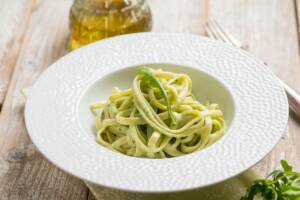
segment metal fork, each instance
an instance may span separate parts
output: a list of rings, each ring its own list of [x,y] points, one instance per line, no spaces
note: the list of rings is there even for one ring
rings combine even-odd
[[[208,36],[217,40],[219,40],[231,45],[239,48],[246,49],[246,47],[244,46],[223,28],[222,27],[214,18],[210,18],[205,22],[204,27],[205,30]],[[287,95],[290,109],[299,117],[300,117],[300,95],[294,89],[289,86],[284,82],[277,77],[278,80],[284,89]]]

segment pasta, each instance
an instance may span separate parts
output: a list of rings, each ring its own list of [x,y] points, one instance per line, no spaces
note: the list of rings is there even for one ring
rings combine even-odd
[[[164,158],[180,156],[201,150],[217,141],[224,133],[226,127],[222,112],[218,104],[208,103],[204,105],[197,101],[192,92],[192,82],[189,76],[185,74],[180,74],[164,71],[160,69],[156,70],[142,66],[133,81],[132,88],[121,90],[116,87],[112,89],[112,94],[107,101],[95,103],[91,105],[91,109],[96,115],[95,125],[97,132],[96,140],[100,144],[114,151],[122,153],[129,156],[153,158]]]

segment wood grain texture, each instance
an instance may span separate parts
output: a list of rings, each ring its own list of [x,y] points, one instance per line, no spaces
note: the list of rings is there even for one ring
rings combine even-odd
[[[87,200],[97,200],[95,197],[89,190],[89,194]],[[98,199],[98,200],[102,200],[103,199]],[[104,198],[103,200],[105,200]]]
[[[0,0],[0,22],[1,26],[0,39],[0,97],[0,111],[5,98],[10,79],[19,53],[20,48],[22,44],[24,33],[27,27],[30,18],[34,0]]]
[[[148,0],[152,13],[153,19],[153,31],[163,32],[164,31],[182,32],[186,32],[198,34],[204,33],[202,25],[205,13],[203,7],[204,9],[204,2],[207,0],[162,0]]]
[[[294,0],[295,12],[296,18],[296,22],[298,37],[298,45],[300,49],[300,0]]]
[[[37,150],[30,140],[24,125],[23,114],[25,100],[21,93],[21,89],[27,86],[31,86],[43,70],[50,64],[61,56],[65,54],[66,38],[68,34],[68,12],[71,0],[0,0],[0,26],[5,28],[0,33],[0,103],[3,98],[14,67],[15,68],[0,117],[0,199],[19,200],[31,199],[35,200],[52,199],[93,200],[95,199],[87,189],[83,182],[61,171],[46,160]],[[204,12],[204,0],[148,0],[152,10],[154,21],[153,31],[191,32],[197,34],[203,34],[202,25],[205,13],[213,15],[225,28],[244,44],[248,45],[249,51],[269,64],[277,75],[296,89],[300,90],[300,71],[299,52],[297,34],[295,4],[294,0],[229,0],[225,1],[217,0],[210,0],[210,12]],[[280,142],[270,154],[254,168],[265,174],[277,167],[280,159],[285,158],[300,171],[300,124],[291,118],[286,133]],[[300,0],[296,0],[298,9],[300,11]]]
[[[298,78],[300,74],[300,69],[299,54],[297,32],[294,2],[290,0],[283,1],[279,0],[249,0],[245,1],[233,0],[221,1],[215,0],[211,0],[210,5],[210,13],[231,33],[244,44],[248,45],[248,50],[253,54],[270,65],[276,75],[277,75],[300,92],[300,79]],[[265,175],[279,165],[279,159],[287,159],[296,169],[300,170],[300,125],[292,118],[290,118],[286,132],[284,136],[274,150],[259,163],[254,167]]]
[[[21,200],[66,199],[79,200],[87,199],[88,191],[86,187],[82,181],[69,175],[57,168],[46,160],[37,150],[30,140],[24,124],[23,115],[25,100],[21,93],[21,89],[27,86],[31,86],[39,75],[46,67],[65,53],[68,31],[68,12],[71,1],[62,1],[45,0],[41,1],[37,1],[34,7],[28,27],[24,37],[24,41],[7,94],[0,118],[0,200]]]

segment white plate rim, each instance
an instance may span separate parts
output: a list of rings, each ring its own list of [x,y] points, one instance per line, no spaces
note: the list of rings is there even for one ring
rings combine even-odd
[[[33,142],[43,154],[53,163],[65,171],[85,180],[105,186],[129,191],[158,192],[179,191],[206,186],[232,177],[241,173],[259,161],[272,150],[279,140],[287,124],[288,114],[288,108],[287,99],[283,89],[276,80],[274,76],[268,68],[264,67],[263,63],[251,55],[246,52],[219,42],[191,34],[175,33],[138,33],[111,38],[89,45],[71,53],[61,59],[48,68],[36,82],[27,101],[25,109],[25,120],[28,131]],[[265,80],[258,77],[250,76],[251,81],[259,81],[267,86],[262,86],[261,90],[271,96],[266,96],[266,102],[271,103],[273,109],[281,115],[266,121],[272,123],[276,128],[269,127],[273,131],[274,135],[268,134],[270,141],[263,143],[266,147],[255,152],[256,156],[251,154],[252,157],[247,159],[241,159],[241,163],[233,169],[212,167],[213,160],[219,163],[218,158],[208,159],[208,163],[205,169],[211,168],[224,171],[217,171],[215,176],[213,173],[207,174],[204,180],[199,180],[191,179],[192,175],[186,175],[180,174],[176,176],[182,181],[175,181],[172,185],[168,185],[171,179],[166,182],[157,177],[150,177],[145,174],[143,176],[145,182],[138,181],[139,177],[129,180],[123,177],[118,179],[118,177],[111,178],[113,174],[109,174],[105,176],[99,176],[85,172],[84,167],[90,167],[91,163],[85,165],[81,167],[72,166],[79,163],[73,159],[68,160],[58,159],[59,155],[54,156],[51,149],[47,148],[47,141],[39,134],[39,130],[45,130],[38,126],[46,122],[37,123],[37,114],[41,113],[37,107],[41,109],[43,105],[38,101],[41,99],[41,92],[45,87],[45,82],[47,78],[61,72],[60,68],[73,73],[71,67],[64,65],[73,62],[69,60],[78,56],[83,60],[87,60],[86,56],[91,56],[89,52],[109,47],[111,52],[117,51],[119,56],[122,52],[119,45],[130,44],[129,49],[134,47],[138,41],[152,47],[151,53],[165,48],[161,45],[169,44],[173,48],[178,44],[182,45],[189,44],[184,50],[191,52],[198,46],[205,46],[209,52],[216,51],[223,51],[229,55],[240,56],[242,60],[238,61],[244,68],[234,68],[234,73],[242,73],[235,76],[243,76],[246,72],[251,74],[249,70],[256,70],[256,73],[263,76]],[[171,173],[173,175],[179,172],[170,166],[178,163],[180,161],[192,161],[194,165],[200,162],[195,162],[195,158],[203,158],[197,154],[190,154],[190,155],[166,161],[165,160],[164,166],[170,167],[171,171],[163,174]],[[208,73],[215,73],[215,76],[231,87],[237,87],[232,85],[232,81],[229,75],[223,76],[219,75],[225,72],[226,67],[221,69],[219,65],[212,69],[200,69]],[[152,59],[156,61],[168,60],[168,54],[159,54],[148,55],[138,60],[132,60],[130,64],[134,65],[143,60],[148,61]],[[126,162],[128,158],[121,155],[116,155],[106,150],[102,150],[113,159],[111,163],[105,163],[110,167],[116,165],[116,159],[119,162]],[[96,166],[93,172],[101,172],[109,170],[102,167]],[[238,115],[245,111],[242,106],[239,106],[236,111]],[[214,148],[207,149],[206,153],[211,153],[212,149],[217,149],[220,144],[216,143]],[[219,149],[212,152],[227,157]],[[154,167],[150,160],[146,161],[147,167]],[[135,158],[130,158],[133,163],[138,165],[139,161],[135,161]],[[174,51],[179,57],[182,50],[175,50]],[[236,131],[240,124],[233,127],[231,131]],[[90,83],[93,79],[85,80],[83,84]],[[247,90],[255,90],[258,88],[243,88]],[[270,114],[270,110],[266,111],[263,116]],[[242,147],[236,146],[235,153]],[[124,54],[130,54],[129,50],[125,50]],[[134,166],[130,166],[129,170],[136,169]],[[231,59],[227,57],[220,57],[219,59]],[[274,105],[274,102],[280,102],[280,105]],[[241,94],[234,93],[234,98]],[[206,59],[217,59],[213,56]],[[158,40],[162,44],[155,44]],[[140,51],[147,51],[141,47]],[[67,108],[72,110],[75,106]],[[260,112],[253,115],[259,116]],[[252,127],[257,131],[258,127]],[[110,61],[103,61],[109,63],[113,61]],[[65,162],[75,162],[71,164]],[[123,172],[121,176],[126,176]],[[52,94],[48,91],[47,95]],[[270,95],[272,91],[274,96]],[[80,95],[80,91],[76,95]],[[226,139],[226,134],[223,139]]]

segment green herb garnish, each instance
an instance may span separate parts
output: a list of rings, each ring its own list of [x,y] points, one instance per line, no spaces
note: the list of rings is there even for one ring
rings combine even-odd
[[[170,117],[172,123],[175,124],[176,122],[175,118],[172,112],[170,102],[167,93],[162,84],[155,76],[150,67],[143,66],[138,69],[138,73],[141,75],[143,75],[148,82],[150,87],[154,88],[158,88],[164,100],[167,107],[169,117]]]
[[[281,160],[281,165],[284,170],[275,170],[265,179],[255,181],[251,187],[247,190],[247,194],[240,199],[242,200],[252,200],[256,199],[269,200],[300,200],[300,173],[293,171],[291,166],[285,160]],[[262,198],[256,198],[260,196]]]

